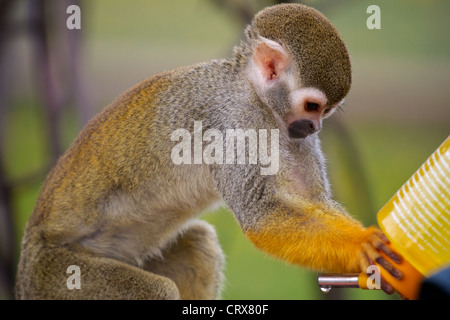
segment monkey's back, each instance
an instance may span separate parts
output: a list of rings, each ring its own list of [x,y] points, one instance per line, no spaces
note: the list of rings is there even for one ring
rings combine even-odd
[[[194,91],[197,84],[208,85],[202,69],[208,68],[208,64],[179,69],[154,76],[137,84],[123,94],[88,123],[49,174],[40,193],[35,209],[27,224],[24,240],[24,249],[30,241],[51,245],[77,243],[101,255],[111,256],[129,262],[139,264],[142,257],[159,254],[159,249],[173,238],[180,226],[218,198],[206,167],[193,165],[188,168],[174,165],[170,157],[170,134],[174,129],[186,126],[188,119],[192,119],[188,109],[185,114],[171,112],[184,103],[192,103],[189,92],[182,93],[181,84],[189,81]]]

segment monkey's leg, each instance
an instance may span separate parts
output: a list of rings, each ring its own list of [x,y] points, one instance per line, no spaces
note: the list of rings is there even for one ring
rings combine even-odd
[[[100,257],[89,252],[77,245],[46,247],[34,246],[28,249],[23,258],[19,267],[17,294],[18,299],[179,299],[179,292],[174,282],[169,279],[113,259]],[[68,266],[75,266],[78,271],[68,271]],[[79,290],[75,287],[79,283]]]
[[[219,299],[223,277],[224,256],[221,248],[219,244],[215,230],[212,226],[205,222],[200,220],[196,220],[180,235],[170,247],[163,251],[163,255],[162,259],[154,258],[145,263],[144,269],[169,278],[175,282],[178,287],[182,299]]]

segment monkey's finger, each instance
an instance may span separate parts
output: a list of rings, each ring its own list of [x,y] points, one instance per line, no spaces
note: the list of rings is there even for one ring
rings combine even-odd
[[[387,256],[393,260],[397,264],[401,263],[402,259],[402,257],[388,246],[385,244],[389,243],[389,242],[386,236],[380,231],[371,235],[369,238],[369,240],[375,248],[376,248],[381,251]]]
[[[385,293],[390,295],[394,293],[395,291],[393,287],[382,278],[381,279],[381,288]]]
[[[399,270],[392,266],[387,260],[380,256],[380,257],[375,260],[375,261],[393,276],[397,279],[400,280],[403,278],[403,273]]]
[[[365,252],[362,250],[358,252],[359,258],[360,265],[361,271],[361,272],[366,273],[367,273],[368,267],[372,264],[369,259]]]
[[[378,236],[383,242],[389,244],[390,242],[386,236],[382,231],[377,229],[374,233],[374,235]]]
[[[373,265],[373,261],[371,261],[363,249],[359,253],[360,266],[362,271],[363,272],[369,274],[367,270],[370,265]],[[382,290],[387,294],[393,294],[395,291],[391,285],[386,282],[382,277],[380,280],[380,285]]]
[[[374,246],[369,242],[365,242],[363,245],[363,249],[367,255],[369,259],[376,262],[393,276],[398,279],[400,280],[403,276],[402,272],[397,269],[390,263],[385,259],[384,259]]]
[[[367,256],[369,260],[376,261],[376,263],[378,259],[382,258],[381,254],[377,251],[374,245],[370,242],[364,242],[362,246],[362,250]]]

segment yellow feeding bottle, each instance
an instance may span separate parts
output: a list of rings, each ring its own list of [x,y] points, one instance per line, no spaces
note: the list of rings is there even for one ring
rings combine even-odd
[[[427,160],[378,213],[377,218],[379,226],[389,239],[393,247],[406,260],[397,267],[405,273],[402,280],[396,280],[381,268],[382,275],[395,289],[408,298],[413,299],[418,297],[421,282],[423,278],[429,276],[440,269],[450,264],[450,135],[445,141]]]

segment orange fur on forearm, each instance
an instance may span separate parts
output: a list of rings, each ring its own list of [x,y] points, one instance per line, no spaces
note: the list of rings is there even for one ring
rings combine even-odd
[[[319,207],[309,206],[308,211],[296,212],[273,212],[265,222],[261,223],[259,228],[251,229],[245,231],[246,236],[260,249],[274,256],[293,264],[304,266],[318,271],[335,272],[360,272],[358,253],[362,244],[372,232],[372,228],[364,229],[361,224],[345,214],[336,212],[326,212]]]

